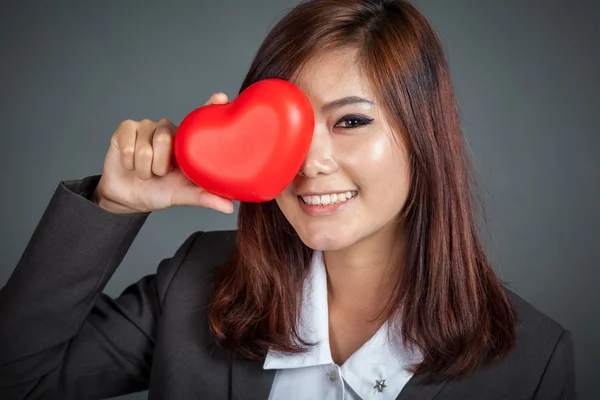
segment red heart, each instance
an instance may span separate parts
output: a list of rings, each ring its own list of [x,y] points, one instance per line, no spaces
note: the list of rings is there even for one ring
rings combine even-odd
[[[296,86],[285,80],[272,78],[256,82],[243,91],[236,99],[228,104],[203,106],[193,111],[183,119],[176,133],[174,141],[174,156],[183,173],[194,183],[206,190],[226,198],[247,202],[260,202],[272,200],[293,180],[305,160],[312,138],[315,123],[313,109],[306,95]]]

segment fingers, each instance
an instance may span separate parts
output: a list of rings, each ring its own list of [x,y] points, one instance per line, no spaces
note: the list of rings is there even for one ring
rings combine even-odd
[[[138,126],[135,144],[134,162],[135,172],[138,178],[146,180],[152,178],[152,165],[154,153],[152,145],[152,139],[156,125],[154,121],[146,119],[140,122]]]
[[[204,190],[198,195],[197,205],[214,209],[214,210],[229,214],[233,213],[234,209],[232,201],[219,196]]]
[[[121,164],[126,170],[134,171],[138,178],[146,180],[151,178],[155,175],[162,176],[167,174],[177,166],[173,151],[173,141],[177,128],[171,121],[163,118],[157,122],[147,119],[140,121],[126,120],[121,123],[110,140],[120,152]],[[204,105],[225,104],[230,101],[225,93],[218,92],[212,94]]]
[[[124,168],[128,170],[134,170],[134,156],[138,122],[131,120],[124,120],[119,126],[115,132],[111,140],[116,146],[120,153],[121,163]]]
[[[232,201],[209,192],[197,186],[190,186],[182,190],[175,192],[171,201],[173,206],[195,206],[209,208],[229,214],[231,214],[234,209]]]
[[[216,92],[218,93],[213,93],[209,99],[204,105],[204,106],[214,104],[225,104],[229,102],[228,98],[226,94],[221,92]]]
[[[173,150],[173,140],[177,127],[170,121],[163,118],[157,123],[152,140],[152,145],[154,152],[152,162],[152,172],[154,175],[163,176],[169,173],[174,167],[172,162]]]

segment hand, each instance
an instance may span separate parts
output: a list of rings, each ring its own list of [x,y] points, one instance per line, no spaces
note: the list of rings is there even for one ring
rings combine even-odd
[[[226,213],[233,213],[233,201],[206,191],[188,179],[178,167],[173,152],[173,141],[177,128],[171,121],[163,118],[155,122],[147,119],[140,121],[127,120],[122,122],[112,136],[109,149],[105,158],[103,174],[91,198],[93,202],[109,211],[117,213],[142,213],[169,208],[175,206],[195,206],[214,209]],[[228,97],[223,93],[214,93],[204,105],[228,103]]]

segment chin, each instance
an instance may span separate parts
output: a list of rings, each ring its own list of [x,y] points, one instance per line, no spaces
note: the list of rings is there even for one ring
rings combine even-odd
[[[349,247],[359,240],[361,231],[350,215],[345,213],[321,217],[308,217],[299,207],[295,196],[278,198],[278,206],[303,243],[308,247],[314,250],[321,251],[332,251],[341,250]]]
[[[317,251],[337,251],[351,246],[356,241],[347,232],[331,231],[320,229],[305,229],[296,230],[300,238],[305,245],[310,248]]]

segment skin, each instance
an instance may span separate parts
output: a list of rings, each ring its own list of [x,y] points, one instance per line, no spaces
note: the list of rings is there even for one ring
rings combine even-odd
[[[327,53],[312,60],[300,71],[293,82],[308,96],[315,113],[315,131],[308,155],[299,173],[293,181],[276,199],[278,206],[304,242],[310,248],[323,251],[328,278],[328,295],[330,342],[334,361],[340,365],[375,333],[384,321],[367,322],[380,312],[391,292],[392,264],[402,253],[402,231],[399,238],[396,228],[399,214],[407,199],[410,186],[410,171],[407,151],[400,141],[394,140],[394,135],[368,81],[355,66],[350,51],[342,50]],[[315,193],[326,194],[356,189],[359,195],[343,208],[329,216],[312,216],[303,211],[297,194]],[[375,104],[356,103],[336,108],[323,109],[325,104],[347,96],[359,96]],[[363,126],[361,117],[374,120]]]

